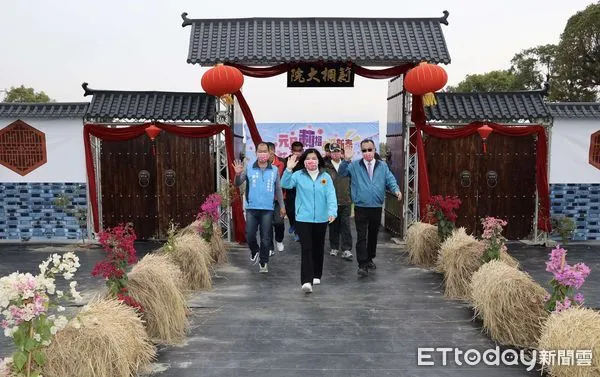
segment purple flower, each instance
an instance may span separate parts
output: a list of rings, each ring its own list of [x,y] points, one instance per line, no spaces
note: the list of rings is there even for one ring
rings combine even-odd
[[[580,293],[578,293],[574,295],[574,300],[577,304],[582,305],[584,302],[584,296]]]

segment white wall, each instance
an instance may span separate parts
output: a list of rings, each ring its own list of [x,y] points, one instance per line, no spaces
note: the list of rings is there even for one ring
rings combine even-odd
[[[591,135],[600,130],[600,119],[569,119],[555,118],[553,124],[551,139],[551,146],[550,183],[600,183],[600,170],[589,163],[589,154]]]
[[[50,119],[38,118],[22,118],[21,120],[33,127],[45,133],[47,154],[47,162],[41,166],[24,176],[18,174],[0,164],[0,182],[86,182],[85,158],[83,140],[83,118]],[[17,119],[0,118],[0,131]]]

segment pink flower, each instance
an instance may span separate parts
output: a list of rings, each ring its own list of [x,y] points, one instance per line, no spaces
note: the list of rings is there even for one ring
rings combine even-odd
[[[581,293],[577,293],[573,298],[576,303],[580,305],[582,305],[584,302],[584,297]]]

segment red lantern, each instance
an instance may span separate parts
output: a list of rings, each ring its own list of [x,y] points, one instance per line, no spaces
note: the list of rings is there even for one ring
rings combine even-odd
[[[206,93],[212,95],[220,97],[237,92],[243,85],[244,81],[244,77],[240,70],[234,67],[228,66],[221,64],[217,64],[216,66],[206,71],[202,77],[201,82],[202,87]]]
[[[423,102],[425,106],[431,106],[437,104],[433,93],[441,89],[446,85],[448,78],[446,71],[441,67],[437,65],[422,62],[416,67],[408,71],[405,76],[404,83],[404,87],[410,94],[423,96]]]
[[[153,153],[153,157],[156,153],[155,152],[155,139],[161,131],[162,130],[154,125],[151,125],[147,127],[146,126],[145,131],[146,133],[151,140],[153,149],[152,148]]]
[[[479,127],[477,131],[482,139],[483,141],[483,152],[486,153],[487,151],[486,145],[486,141],[488,137],[493,131],[493,129],[487,125],[482,125],[484,126]]]

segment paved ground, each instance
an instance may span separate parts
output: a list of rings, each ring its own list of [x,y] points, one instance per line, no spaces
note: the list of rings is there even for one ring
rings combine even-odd
[[[234,248],[230,255],[231,264],[221,269],[211,292],[195,295],[192,299],[193,325],[186,343],[181,346],[162,349],[152,375],[159,376],[401,376],[534,376],[540,372],[525,372],[526,366],[458,366],[450,353],[447,366],[443,366],[441,354],[434,355],[435,366],[419,366],[417,362],[417,347],[455,347],[464,350],[474,348],[482,351],[496,346],[481,332],[479,323],[471,321],[472,312],[464,303],[444,299],[441,275],[408,265],[398,246],[390,242],[388,235],[382,233],[376,271],[366,278],[357,278],[355,263],[326,255],[322,285],[315,287],[314,293],[306,295],[300,291],[299,272],[299,245],[286,237],[286,250],[272,258],[269,274],[258,274],[258,266],[251,266],[246,248]],[[0,245],[0,277],[18,268],[24,271],[33,270],[55,247],[46,245],[42,247]],[[569,262],[585,261],[593,270],[584,290],[589,306],[600,307],[600,261],[600,247],[587,244],[569,246]],[[544,270],[548,249],[512,243],[508,248],[540,283],[546,284],[550,277]],[[101,256],[99,249],[80,252],[83,267],[78,279],[88,296],[101,288],[102,283],[86,274]],[[138,243],[137,250],[141,254],[158,247],[154,243]],[[1,354],[11,347],[3,338],[0,342]]]

